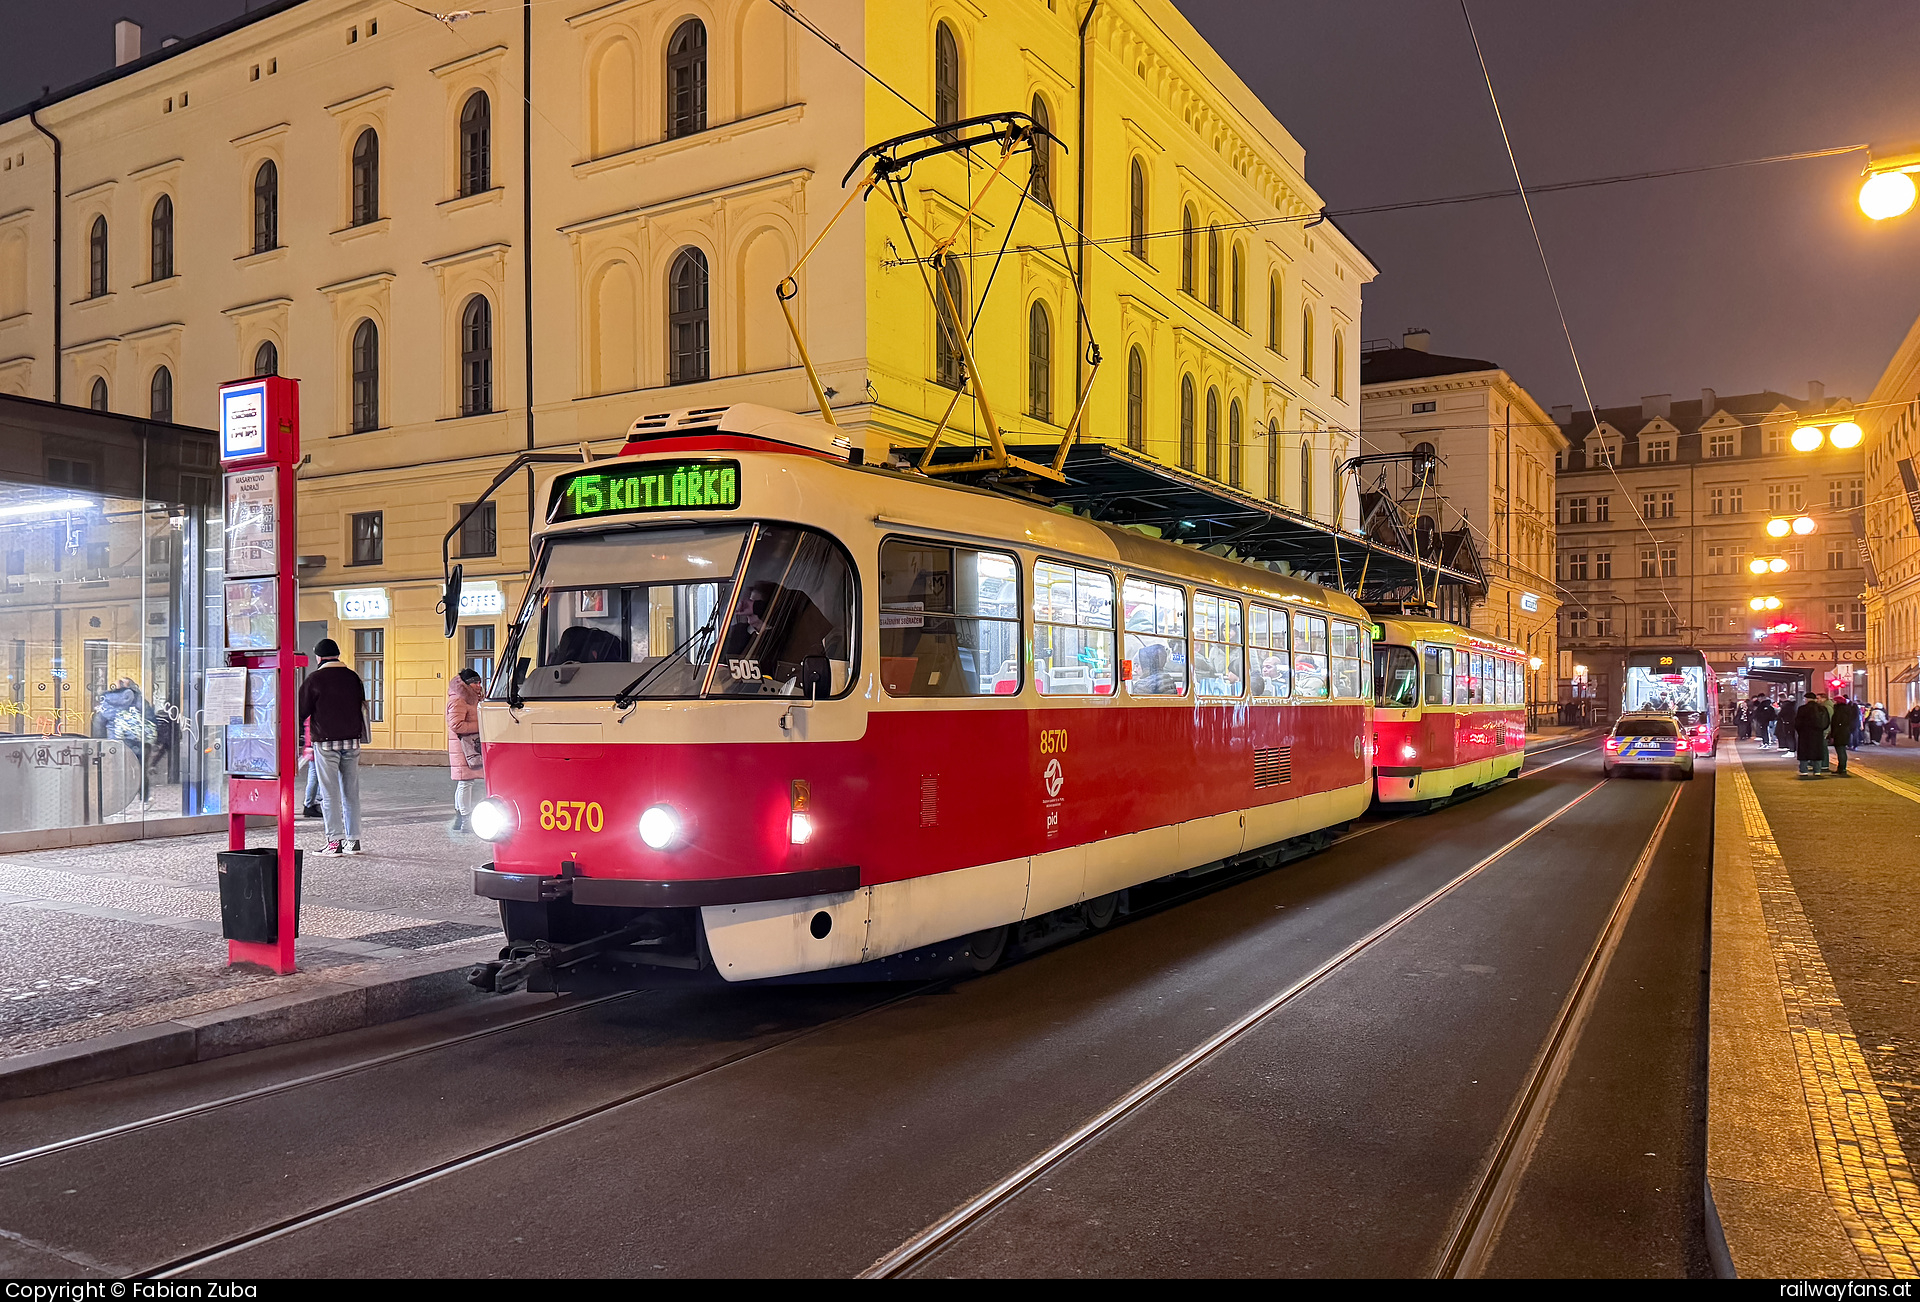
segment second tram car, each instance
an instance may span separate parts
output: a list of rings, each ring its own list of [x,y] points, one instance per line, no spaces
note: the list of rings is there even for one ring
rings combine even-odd
[[[1342,593],[1002,494],[856,464],[823,421],[742,406],[641,422],[621,456],[561,473],[547,484],[531,582],[481,713],[488,795],[472,816],[495,856],[475,872],[476,892],[500,901],[508,949],[475,977],[487,988],[565,989],[640,983],[638,975],[678,967],[742,982],[840,968],[959,940],[954,960],[990,966],[1016,926],[1062,920],[1103,927],[1128,889],[1148,880],[1315,845],[1366,809],[1372,795],[1370,616]],[[1462,745],[1505,722],[1478,710],[1483,652],[1460,652]]]
[[[1675,715],[1696,753],[1715,754],[1720,727],[1718,676],[1701,651],[1690,648],[1634,650],[1627,656],[1622,694],[1621,714],[1656,712]]]
[[[1421,619],[1385,618],[1374,644],[1375,708],[1373,720],[1376,795],[1383,804],[1443,801],[1466,789],[1489,785],[1515,775],[1523,764],[1525,744],[1525,668],[1521,648],[1449,623]]]

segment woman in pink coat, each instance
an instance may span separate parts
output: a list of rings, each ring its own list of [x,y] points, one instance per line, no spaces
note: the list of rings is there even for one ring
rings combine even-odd
[[[456,832],[468,830],[468,816],[478,799],[483,773],[479,736],[477,704],[482,694],[481,676],[472,668],[463,668],[449,685],[446,710],[449,765],[455,788],[455,816],[449,829]]]

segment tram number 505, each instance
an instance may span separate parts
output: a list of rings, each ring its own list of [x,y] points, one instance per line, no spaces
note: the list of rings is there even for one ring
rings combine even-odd
[[[604,823],[603,807],[597,802],[543,800],[540,804],[539,824],[543,831],[601,831]]]

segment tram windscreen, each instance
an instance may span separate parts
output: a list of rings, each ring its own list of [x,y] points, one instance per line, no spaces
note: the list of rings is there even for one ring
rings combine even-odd
[[[1623,712],[1652,711],[1674,714],[1690,726],[1706,719],[1706,670],[1698,665],[1643,666],[1629,665],[1626,670]]]
[[[1374,693],[1378,706],[1394,708],[1409,708],[1419,705],[1419,680],[1418,663],[1412,649],[1404,646],[1384,645],[1376,643],[1374,647]]]
[[[852,674],[853,576],[842,550],[823,535],[789,525],[702,527],[567,536],[549,543],[535,578],[535,599],[524,627],[517,629],[508,657],[527,656],[532,666],[517,688],[526,699],[669,698],[766,695],[828,697],[843,691]],[[495,695],[509,695],[510,673],[495,683]]]

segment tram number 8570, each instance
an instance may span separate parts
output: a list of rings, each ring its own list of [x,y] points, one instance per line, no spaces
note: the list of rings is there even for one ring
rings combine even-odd
[[[601,805],[597,802],[543,800],[540,804],[539,824],[543,831],[587,831],[596,833],[602,830],[604,817]]]

